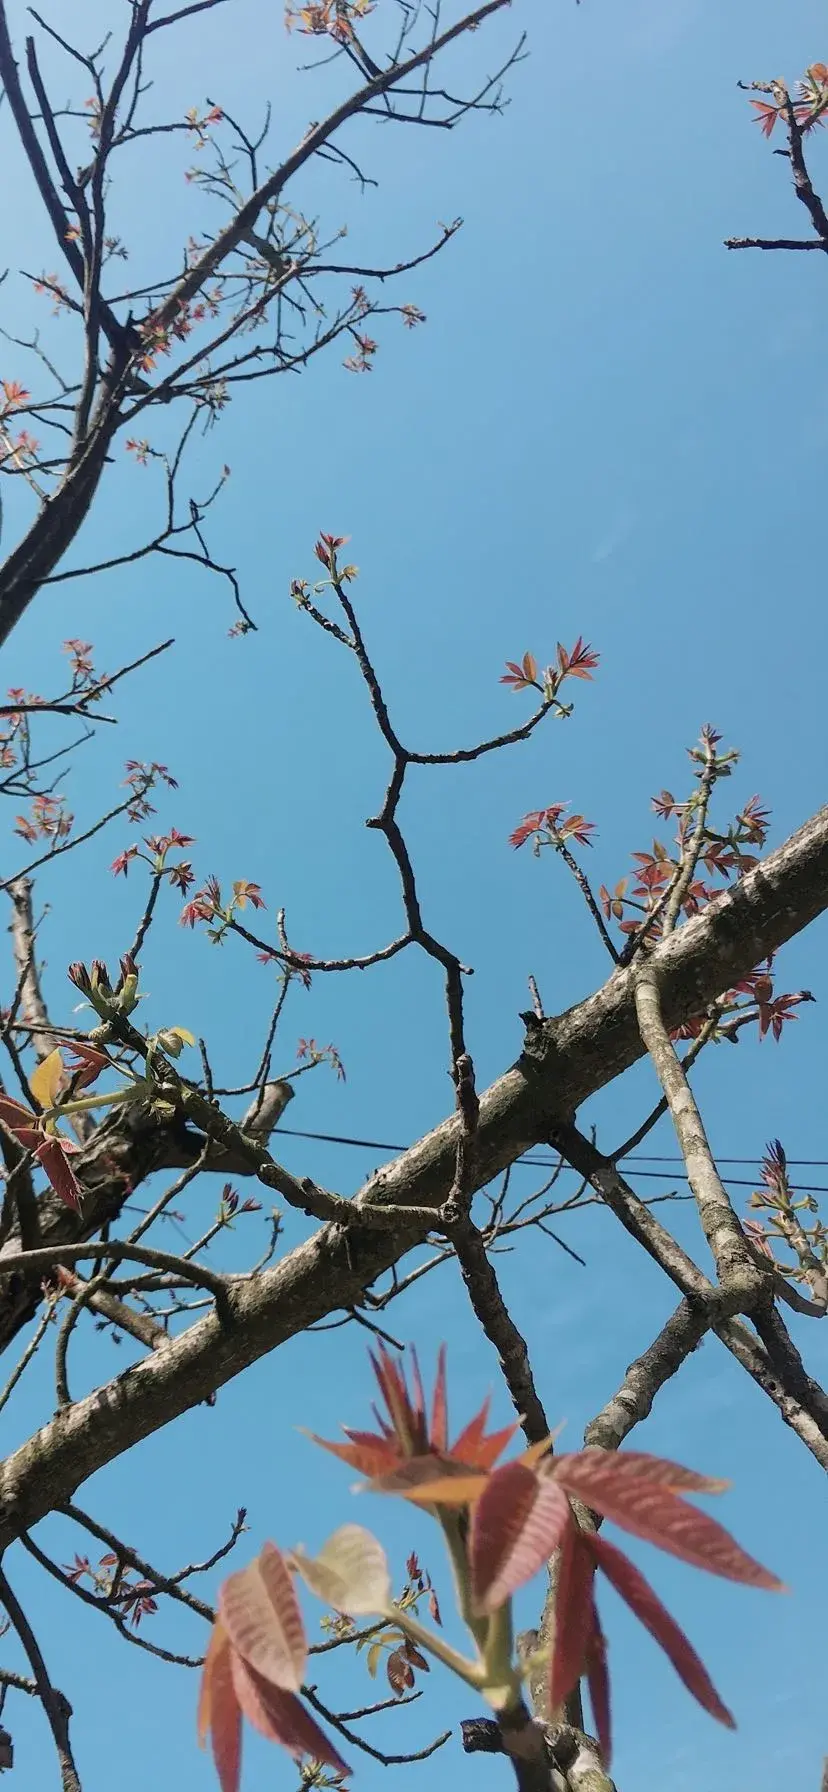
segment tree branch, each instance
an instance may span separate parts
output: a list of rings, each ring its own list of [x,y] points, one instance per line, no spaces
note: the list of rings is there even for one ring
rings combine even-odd
[[[38,1693],[52,1732],[59,1760],[62,1792],[81,1792],[81,1783],[73,1758],[69,1736],[69,1720],[72,1714],[72,1708],[67,1699],[51,1683],[40,1648],[24,1612],[10,1586],[4,1571],[0,1566],[0,1600],[19,1638],[31,1666]]]
[[[212,1314],[104,1388],[61,1413],[30,1442],[7,1458],[0,1471],[0,1543],[39,1520],[99,1468],[210,1395],[253,1362],[330,1313],[358,1304],[366,1287],[423,1237],[422,1231],[364,1231],[354,1224],[346,1234],[325,1226],[276,1265],[234,1290],[232,1321]],[[630,970],[615,970],[604,988],[554,1021],[532,1022],[523,1057],[482,1096],[475,1152],[474,1184],[481,1188],[504,1166],[550,1134],[556,1122],[642,1056]],[[665,1019],[671,1026],[701,1009],[828,906],[828,808],[816,816],[734,888],[656,949]],[[436,1208],[444,1203],[455,1176],[458,1121],[454,1115],[368,1182],[356,1201]],[[779,1411],[802,1434],[819,1431],[812,1419],[801,1429],[777,1376],[745,1328],[738,1351],[725,1327],[732,1352],[759,1355],[756,1371],[774,1383]],[[128,1163],[130,1151],[121,1141],[121,1164]],[[116,1129],[107,1135],[113,1146],[119,1141]],[[819,1438],[808,1445],[817,1454]]]

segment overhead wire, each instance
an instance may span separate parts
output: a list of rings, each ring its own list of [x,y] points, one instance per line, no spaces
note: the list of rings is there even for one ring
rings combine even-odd
[[[348,1136],[313,1132],[279,1126],[278,1134],[307,1140],[398,1154],[409,1148],[403,1145]],[[674,1173],[678,1180],[688,1180],[684,1161],[679,1154],[647,1154],[635,1152],[618,1161],[634,1165],[641,1163],[665,1165],[665,1169],[635,1169],[635,1175],[640,1178],[663,1180],[673,1174],[672,1166],[680,1166]],[[761,1167],[761,1155],[753,1157],[724,1156],[716,1158],[717,1165],[741,1167],[755,1166],[759,1175]],[[526,1155],[515,1161],[514,1167],[530,1167],[542,1169],[553,1169],[557,1167],[558,1159]],[[787,1158],[788,1168],[828,1168],[828,1160]],[[828,1185],[804,1184],[791,1184],[792,1192],[820,1194],[828,1194]],[[732,1186],[754,1188],[754,1179],[725,1176],[723,1180]]]

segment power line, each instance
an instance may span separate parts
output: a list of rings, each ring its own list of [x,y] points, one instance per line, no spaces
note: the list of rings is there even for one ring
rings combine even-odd
[[[302,1139],[398,1154],[402,1153],[409,1148],[402,1145],[341,1135],[332,1135],[283,1127],[278,1128],[280,1134]],[[654,1154],[632,1153],[618,1161],[635,1164],[642,1163],[682,1166],[676,1171],[677,1180],[688,1180],[683,1158],[677,1154]],[[717,1165],[742,1167],[755,1166],[758,1174],[761,1166],[761,1157],[716,1157]],[[558,1167],[558,1160],[526,1156],[516,1160],[515,1167],[554,1169]],[[787,1158],[788,1166],[795,1168],[828,1168],[828,1160]],[[828,1185],[792,1185],[792,1192],[828,1194]],[[642,1178],[664,1180],[671,1170],[635,1170],[635,1175]],[[728,1176],[722,1179],[732,1186],[753,1188],[755,1179]]]

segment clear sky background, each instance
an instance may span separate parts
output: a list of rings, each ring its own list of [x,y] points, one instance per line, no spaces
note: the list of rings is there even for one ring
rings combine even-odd
[[[428,749],[463,744],[522,719],[522,700],[498,684],[504,661],[585,635],[602,654],[596,683],[578,688],[576,716],[494,761],[413,776],[403,811],[429,925],[472,965],[467,1034],[483,1087],[517,1057],[531,971],[551,1012],[580,999],[606,974],[600,946],[559,863],[511,852],[507,835],[526,810],[566,799],[596,823],[595,881],[615,881],[654,834],[650,795],[688,782],[686,748],[709,720],[744,754],[731,797],[763,795],[778,843],[825,798],[825,621],[821,571],[826,452],[826,270],[822,258],[727,254],[726,235],[805,233],[785,166],[763,140],[736,80],[796,75],[826,52],[822,7],[711,0],[520,0],[457,53],[453,82],[490,70],[525,25],[531,56],[511,75],[506,117],[469,120],[453,134],[356,128],[347,143],[382,183],[365,194],[327,168],[293,195],[334,229],[349,222],[348,255],[398,261],[428,244],[437,219],[465,218],[459,239],[394,293],[428,313],[422,331],[381,322],[376,371],[363,379],[344,372],[336,348],[298,377],[251,387],[192,455],[191,488],[201,496],[225,459],[233,473],[209,531],[216,557],[235,563],[259,633],[229,642],[231,610],[221,583],[158,561],[42,595],[5,650],[4,683],[53,690],[61,640],[81,635],[108,669],[173,633],[176,651],[120,689],[120,726],[78,754],[67,790],[82,822],[113,804],[126,757],[167,761],[181,784],[157,817],[194,835],[197,871],[260,881],[269,918],[284,904],[294,944],[321,956],[365,952],[400,931],[396,873],[364,818],[377,810],[388,765],[350,661],[289,604],[289,579],[313,574],[312,545],[320,528],[351,535],[360,615],[402,737]],[[606,1597],[621,1792],[814,1789],[825,1750],[824,1491],[816,1465],[715,1342],[707,1342],[663,1395],[635,1442],[733,1481],[716,1514],[792,1588],[781,1600],[730,1586],[630,1547],[704,1657],[740,1728],[728,1735],[693,1705],[647,1637]],[[83,1504],[166,1570],[212,1553],[242,1503],[251,1527],[240,1561],[266,1537],[315,1546],[348,1516],[376,1525],[398,1573],[414,1545],[450,1604],[437,1536],[414,1513],[352,1503],[348,1476],[296,1432],[365,1421],[370,1394],[364,1333],[352,1327],[295,1342],[83,1487]],[[304,1077],[288,1117],[295,1127],[405,1145],[450,1110],[442,989],[434,967],[410,955],[363,977],[321,979],[291,998],[281,1040],[287,1070],[300,1034],[337,1042],[349,1075]],[[593,1209],[559,1223],[586,1268],[534,1234],[499,1265],[547,1410],[571,1446],[671,1311],[672,1292],[608,1217]],[[195,1676],[138,1653],[12,1551],[5,1566],[39,1630],[53,1678],[75,1702],[74,1741],[86,1788],[207,1790],[215,1776],[194,1743]],[[343,70],[297,76],[306,49],[264,0],[235,0],[178,38],[182,53],[153,70],[158,117],[210,99],[252,122],[272,99],[274,162],[341,91]],[[828,1158],[824,1118],[825,1020],[809,1007],[783,1041],[710,1052],[696,1081],[721,1156],[754,1157],[778,1134],[792,1158]],[[179,926],[171,894],[145,958],[146,1020],[205,1033],[221,1080],[251,1075],[273,992],[269,974],[232,941],[219,953]],[[114,883],[107,866],[136,830],[118,824],[40,880],[50,995],[68,1017],[66,963],[124,949],[143,899],[140,883]],[[430,1363],[445,1338],[457,1424],[491,1388],[500,1423],[509,1407],[453,1272],[441,1269],[387,1317]],[[209,215],[165,148],[132,165],[112,203],[137,271],[174,266],[183,238]],[[160,512],[161,484],[121,450],[73,565],[140,543]],[[8,189],[4,262],[39,272],[57,262],[2,112]],[[390,1751],[419,1748],[474,1707],[435,1669],[414,1712],[376,1719],[369,1738]],[[285,1140],[284,1162],[348,1194],[383,1160],[382,1152]],[[610,1149],[652,1105],[654,1077],[643,1065],[580,1114]],[[54,1784],[55,1760],[41,1714],[9,1702],[19,1792]],[[426,1766],[399,1770],[412,1787],[503,1786],[502,1765],[464,1762],[456,1738]],[[824,923],[783,953],[780,986],[826,996]],[[9,1448],[52,1412],[51,1367],[44,1359],[3,1416]],[[83,1393],[129,1360],[89,1329],[71,1363],[73,1393]],[[290,1760],[250,1742],[244,1788],[295,1786]],[[3,290],[5,326],[24,332],[48,318],[15,275]],[[367,1704],[372,1689],[361,1664],[319,1682],[330,1703]],[[189,1238],[208,1224],[217,1189],[204,1179],[182,1202]],[[203,1632],[163,1616],[147,1635],[198,1653]],[[261,1239],[255,1217],[229,1242],[226,1262],[250,1261]],[[38,1535],[62,1562],[84,1542],[53,1520]],[[113,12],[87,0],[72,28],[90,44]],[[828,1372],[827,1343],[815,1325],[801,1339],[814,1374]],[[349,1751],[365,1792],[384,1783],[383,1770]],[[6,344],[0,374],[31,381],[31,367]],[[814,176],[828,189],[828,147],[813,143]],[[695,1241],[689,1210],[675,1209],[682,1238]],[[26,9],[9,7],[21,51]],[[540,1586],[523,1602],[522,1621],[538,1611]],[[289,1214],[285,1246],[303,1235]]]

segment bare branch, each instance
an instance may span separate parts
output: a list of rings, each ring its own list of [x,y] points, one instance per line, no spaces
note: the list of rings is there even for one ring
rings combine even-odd
[[[67,1699],[51,1683],[41,1651],[28,1620],[9,1583],[4,1570],[0,1566],[0,1600],[20,1640],[31,1667],[37,1690],[53,1735],[59,1762],[62,1792],[81,1792],[81,1784],[72,1753],[69,1735],[69,1721],[72,1715],[72,1708]]]

